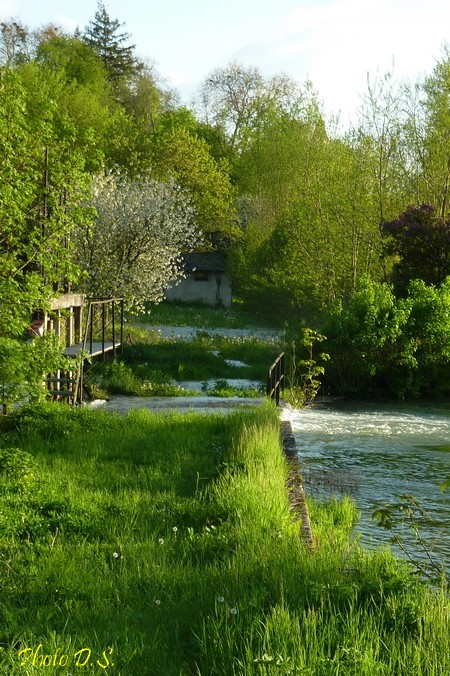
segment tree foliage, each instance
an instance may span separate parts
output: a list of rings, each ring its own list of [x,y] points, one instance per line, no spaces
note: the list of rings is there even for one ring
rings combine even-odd
[[[237,217],[234,205],[234,192],[225,163],[216,161],[211,154],[207,142],[192,133],[184,126],[164,127],[162,131],[157,137],[153,153],[152,169],[163,179],[172,178],[191,195],[197,214],[197,222],[203,233],[206,242],[210,245],[229,244],[238,233],[236,226]]]
[[[448,45],[444,50],[442,59],[436,65],[431,75],[426,78],[422,88],[425,98],[422,104],[425,110],[425,116],[422,123],[421,146],[423,194],[419,197],[424,201],[436,205],[440,216],[446,218],[449,208],[450,186],[450,52]]]
[[[202,85],[200,98],[203,116],[210,125],[222,128],[227,134],[232,148],[243,149],[251,138],[260,123],[272,106],[280,107],[288,104],[297,91],[297,85],[288,77],[281,75],[266,81],[257,68],[246,68],[237,62],[233,62],[224,68],[218,68],[211,72]]]
[[[133,54],[134,46],[127,43],[130,37],[129,34],[119,32],[123,25],[117,20],[112,20],[109,15],[103,2],[99,2],[94,18],[86,28],[84,35],[85,42],[99,55],[102,60],[111,82],[118,84],[120,81],[129,77],[138,69],[138,64]]]
[[[23,341],[4,337],[0,337],[0,406],[3,413],[7,411],[14,403],[27,401],[38,402],[45,400],[48,394],[44,383],[43,374],[63,369],[67,370],[69,366],[74,366],[62,353],[62,348],[58,338],[54,333],[49,332],[33,340]]]
[[[45,307],[61,281],[75,281],[77,271],[73,264],[69,242],[70,234],[86,215],[81,204],[86,184],[82,158],[72,149],[73,129],[64,116],[59,117],[50,99],[42,91],[39,100],[31,99],[18,74],[9,70],[1,74],[0,103],[0,253],[1,258],[0,275],[0,335],[16,335],[21,333],[28,320],[28,313],[37,307]],[[39,109],[39,116],[29,113],[35,108]]]
[[[396,297],[391,286],[385,283],[375,283],[364,276],[359,282],[355,293],[347,305],[337,307],[329,316],[322,328],[328,339],[327,346],[331,359],[327,372],[328,382],[339,388],[342,395],[373,396],[383,393],[402,398],[435,395],[449,395],[450,388],[450,277],[439,287],[431,286],[420,280],[411,281],[405,298]]]
[[[430,205],[424,204],[419,207],[410,206],[395,220],[383,223],[382,228],[383,233],[386,238],[385,250],[387,254],[395,257],[392,275],[392,280],[397,291],[404,294],[410,281],[417,278],[428,284],[440,285],[450,273],[450,219],[445,220],[439,216],[436,208]]]
[[[124,297],[128,308],[140,309],[144,301],[160,301],[169,283],[181,275],[180,256],[182,252],[191,250],[199,241],[195,220],[195,213],[188,195],[172,181],[161,182],[147,176],[132,180],[110,174],[96,177],[93,186],[93,205],[96,211],[96,217],[93,225],[76,231],[77,261],[86,273],[82,288],[93,297]]]
[[[283,113],[273,114],[260,134],[254,150],[249,148],[244,156],[247,192],[244,196],[247,213],[244,247],[235,256],[238,260],[236,276],[246,297],[258,299],[258,303],[272,299],[272,305],[289,315],[294,311],[305,316],[316,315],[330,308],[339,299],[351,297],[360,274],[380,275],[381,244],[378,209],[372,188],[373,177],[364,142],[357,136],[343,140],[330,138],[315,101],[307,101],[300,105],[297,120]],[[264,281],[259,282],[261,268],[265,271]]]

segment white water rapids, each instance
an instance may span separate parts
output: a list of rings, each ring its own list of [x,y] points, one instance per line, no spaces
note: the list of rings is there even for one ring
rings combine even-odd
[[[419,517],[420,531],[437,561],[446,560],[446,567],[450,570],[450,489],[440,491],[440,485],[450,477],[450,404],[435,405],[427,404],[361,404],[336,402],[329,404],[319,404],[299,410],[286,409],[282,414],[291,422],[299,454],[306,493],[318,499],[326,499],[336,495],[347,494],[354,499],[361,513],[361,518],[356,528],[362,544],[370,546],[390,543],[390,533],[379,527],[371,517],[374,510],[385,503],[398,502],[401,495],[414,495],[427,515]],[[425,560],[426,556],[414,537],[404,536],[413,557]]]

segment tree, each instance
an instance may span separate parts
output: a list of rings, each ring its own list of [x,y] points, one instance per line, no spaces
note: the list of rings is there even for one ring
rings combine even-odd
[[[226,161],[216,162],[210,152],[208,144],[183,126],[163,125],[161,133],[157,134],[153,153],[152,168],[162,180],[171,178],[189,193],[195,206],[198,226],[200,227],[206,242],[213,245],[228,243],[239,234],[234,203],[234,192],[229,176]]]
[[[245,148],[239,154],[234,170],[239,191],[253,210],[258,229],[267,236],[281,216],[302,190],[302,185],[307,179],[314,153],[327,138],[324,122],[313,92],[307,87],[292,102],[289,110],[275,102],[262,113],[257,126],[249,138]]]
[[[103,3],[99,2],[94,18],[85,29],[84,38],[85,42],[97,52],[101,58],[108,74],[110,81],[116,85],[119,85],[120,81],[129,78],[138,68],[138,64],[133,55],[134,45],[127,44],[130,36],[126,33],[120,33],[119,30],[123,25],[117,19],[112,21]]]
[[[25,25],[17,20],[11,19],[0,24],[0,62],[9,68],[15,68],[23,64],[34,60],[41,46],[59,37],[67,36],[60,27],[52,23],[44,25],[37,29],[31,30]]]
[[[75,85],[88,87],[92,93],[101,89],[106,95],[109,91],[107,72],[100,56],[95,50],[80,39],[69,35],[56,35],[42,40],[36,49],[36,62],[45,68],[49,76],[51,72],[58,71],[63,75],[64,81],[67,86]]]
[[[102,169],[104,164],[110,166],[117,163],[117,155],[128,156],[126,151],[120,152],[125,144],[124,135],[132,138],[132,127],[122,106],[115,100],[114,91],[103,63],[99,55],[83,41],[77,38],[65,35],[58,35],[41,43],[38,47],[35,62],[21,69],[22,79],[37,101],[42,97],[39,88],[48,93],[55,102],[58,116],[64,116],[72,122],[75,137],[74,144],[85,154],[88,170],[94,173]],[[125,126],[127,133],[122,133]]]
[[[44,401],[48,394],[42,374],[56,371],[62,369],[76,368],[75,361],[69,360],[62,352],[62,348],[59,340],[55,333],[48,332],[41,336],[37,337],[33,340],[21,341],[0,336],[0,405],[3,413],[7,412],[9,407],[16,402],[32,401]]]
[[[330,138],[318,104],[310,89],[289,110],[272,110],[265,118],[241,155],[239,165],[240,188],[247,210],[244,249],[236,267],[245,293],[261,302],[261,290],[274,307],[283,308],[291,317],[293,310],[302,315],[318,314],[351,295],[361,274],[380,275],[380,245],[379,214],[373,170],[371,146],[357,134],[341,138]],[[264,281],[259,280],[261,268],[265,270]]]
[[[437,206],[440,216],[447,218],[449,208],[450,186],[450,50],[448,46],[444,51],[444,57],[435,67],[431,76],[426,78],[422,88],[426,96],[423,104],[426,114],[422,145],[423,179],[422,177],[423,187],[422,199]]]
[[[76,281],[78,270],[73,264],[70,240],[72,230],[81,222],[88,222],[89,214],[82,207],[86,179],[82,155],[74,146],[73,127],[63,112],[59,111],[50,92],[57,94],[50,81],[45,80],[39,67],[32,62],[13,69],[7,69],[0,73],[0,365],[0,401],[4,410],[16,400],[45,398],[42,373],[69,366],[56,336],[49,334],[29,342],[23,339],[29,337],[28,329],[33,311],[48,311],[51,300],[65,285]],[[37,87],[24,86],[31,78]]]
[[[0,52],[1,62],[7,67],[11,67],[28,59],[28,48],[29,32],[28,28],[16,20],[10,19],[11,20],[0,23]]]
[[[163,110],[162,95],[156,83],[156,75],[151,67],[143,65],[141,70],[135,74],[122,98],[122,102],[125,108],[134,118],[140,129],[142,141],[145,143],[146,137],[151,136],[155,131],[158,120]]]
[[[397,303],[391,286],[385,283],[376,283],[366,276],[362,276],[358,281],[356,290],[347,304],[337,304],[326,318],[321,330],[328,336],[327,349],[330,354],[330,361],[327,374],[331,386],[341,395],[356,395],[372,393],[384,387],[392,394],[404,395],[406,387],[404,381],[404,371],[416,366],[413,356],[409,350],[402,349],[401,337],[409,316],[410,308]],[[400,384],[397,375],[400,370],[402,375]],[[382,380],[387,373],[388,380]]]
[[[386,239],[385,246],[385,253],[394,257],[392,280],[396,289],[399,294],[405,294],[409,282],[414,279],[421,279],[427,284],[440,285],[450,273],[450,219],[446,220],[439,216],[437,208],[423,203],[420,207],[411,206],[395,220],[383,223],[382,232]]]
[[[93,202],[97,215],[92,227],[80,228],[76,234],[78,262],[86,272],[83,289],[91,296],[124,297],[129,308],[142,308],[144,301],[159,302],[169,284],[181,274],[181,253],[192,249],[199,241],[192,204],[185,191],[171,181],[161,182],[147,176],[132,180],[110,174],[97,176],[93,183]]]
[[[392,73],[386,73],[383,78],[376,78],[372,83],[368,78],[367,89],[360,111],[358,127],[348,135],[352,140],[352,145],[356,143],[359,148],[364,147],[366,170],[371,179],[371,192],[374,205],[378,211],[377,220],[379,225],[397,212],[411,192],[411,179],[410,174],[412,166],[410,150],[404,140],[408,117],[404,110],[406,106],[404,89],[394,81]]]
[[[54,104],[43,83],[34,96],[24,87],[19,72],[8,70],[1,74],[0,91],[0,335],[13,337],[21,334],[29,322],[30,313],[37,308],[45,309],[62,280],[75,281],[77,272],[71,258],[70,234],[73,228],[88,217],[81,205],[86,178],[83,168],[83,159],[79,152],[73,149],[73,129],[64,116],[58,117]]]
[[[208,124],[221,127],[227,132],[232,148],[242,150],[263,116],[274,104],[279,108],[285,105],[289,105],[290,100],[296,94],[297,86],[293,81],[282,75],[277,76],[266,82],[257,68],[246,68],[237,62],[229,64],[226,68],[219,68],[213,71],[206,79],[201,88],[201,104],[205,120]]]

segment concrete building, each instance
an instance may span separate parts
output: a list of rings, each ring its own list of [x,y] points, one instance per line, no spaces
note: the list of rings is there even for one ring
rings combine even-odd
[[[226,270],[226,256],[224,252],[210,252],[186,254],[184,258],[184,269],[187,277],[180,279],[164,292],[166,299],[172,301],[199,302],[212,306],[230,307],[232,300],[231,282]]]

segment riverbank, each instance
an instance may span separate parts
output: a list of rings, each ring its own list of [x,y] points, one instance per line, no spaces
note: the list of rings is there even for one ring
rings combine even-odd
[[[312,552],[302,541],[286,492],[287,467],[280,450],[279,413],[268,403],[262,406],[221,414],[134,411],[119,415],[102,411],[51,406],[23,410],[1,433],[1,533],[0,572],[3,583],[1,610],[0,668],[14,676],[21,674],[67,673],[85,661],[103,673],[127,675],[251,674],[284,673],[441,676],[450,669],[449,595],[431,590],[412,577],[409,569],[385,551],[366,552],[349,538],[357,513],[350,499],[310,505],[316,549]]]
[[[284,414],[291,422],[300,457],[304,482],[309,497],[321,500],[348,495],[354,500],[361,514],[354,533],[364,547],[393,546],[395,552],[402,556],[410,556],[429,576],[435,576],[437,570],[445,570],[450,580],[450,493],[439,489],[450,476],[450,402],[361,402],[340,400],[324,403],[298,410],[285,410]],[[378,523],[382,516],[386,517],[383,528]],[[371,518],[378,513],[378,519]]]

